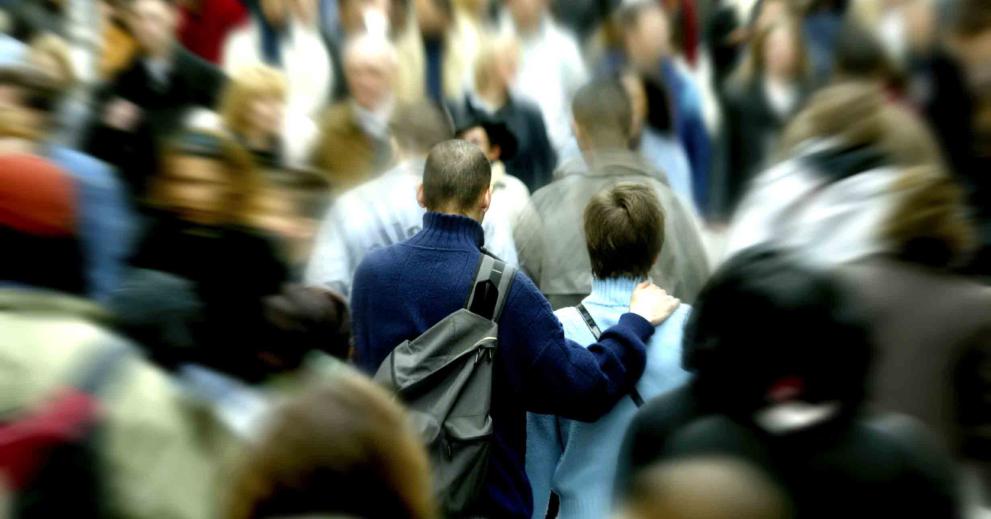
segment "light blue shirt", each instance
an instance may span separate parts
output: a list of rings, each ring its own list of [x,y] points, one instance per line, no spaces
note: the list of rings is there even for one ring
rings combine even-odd
[[[532,487],[534,500],[534,519],[543,519],[546,515],[550,492],[554,492],[561,497],[559,519],[599,519],[610,516],[613,486],[621,443],[627,428],[637,410],[631,398],[623,398],[610,412],[595,423],[582,423],[553,416],[529,414],[527,422],[527,442],[526,471]],[[689,306],[683,304],[659,327],[648,345],[646,369],[636,387],[645,400],[675,388],[687,381],[688,375],[681,366],[683,327],[691,311]],[[582,301],[600,329],[605,330],[618,323],[620,316],[628,311],[631,297],[637,282],[630,279],[597,280],[593,281],[591,294]],[[575,308],[564,308],[556,312],[567,338],[587,346],[596,340]]]
[[[124,189],[110,166],[86,154],[59,145],[49,145],[45,155],[73,178],[77,191],[79,236],[86,264],[86,277],[89,295],[99,301],[105,301],[119,285],[125,264],[131,249],[136,222]]]
[[[699,212],[695,203],[692,178],[692,171],[688,158],[680,141],[674,136],[668,136],[646,127],[642,134],[640,144],[640,151],[643,157],[653,166],[664,173],[668,183],[672,190],[697,217]]]

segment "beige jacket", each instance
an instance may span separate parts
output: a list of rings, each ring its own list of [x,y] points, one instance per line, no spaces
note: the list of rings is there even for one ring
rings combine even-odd
[[[472,83],[474,64],[481,45],[481,29],[465,14],[457,11],[444,51],[443,79],[445,96],[449,99],[461,99]],[[396,46],[400,64],[398,73],[396,93],[399,101],[408,102],[423,100],[426,96],[426,82],[425,78],[426,60],[421,34],[414,21],[397,39]]]

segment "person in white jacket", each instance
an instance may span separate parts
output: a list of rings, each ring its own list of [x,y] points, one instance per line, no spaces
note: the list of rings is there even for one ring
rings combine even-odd
[[[289,110],[315,117],[328,103],[334,90],[334,82],[341,79],[334,77],[331,55],[321,34],[316,0],[261,0],[261,15],[256,14],[246,26],[232,33],[224,45],[222,62],[224,70],[230,74],[247,66],[266,63],[281,69],[286,73],[289,89],[288,106]],[[265,23],[277,29],[277,48],[267,49],[265,41]]]

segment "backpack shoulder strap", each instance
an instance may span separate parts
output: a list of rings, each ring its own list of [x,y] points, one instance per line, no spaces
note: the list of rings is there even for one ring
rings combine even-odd
[[[480,258],[473,285],[464,307],[472,312],[497,322],[505,303],[517,269],[483,251]]]
[[[589,312],[583,304],[578,304],[575,308],[581,316],[587,327],[588,327],[597,342],[601,336],[601,331]],[[644,406],[644,400],[637,389],[633,388],[631,391],[630,396],[634,403],[638,408]]]

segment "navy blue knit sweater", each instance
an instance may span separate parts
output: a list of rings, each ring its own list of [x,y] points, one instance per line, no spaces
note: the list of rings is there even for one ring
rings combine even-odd
[[[511,287],[499,325],[499,348],[496,358],[492,408],[495,439],[486,492],[478,511],[488,517],[529,518],[532,513],[532,496],[525,472],[526,411],[556,415],[591,422],[610,410],[637,382],[645,367],[645,345],[655,329],[639,315],[625,314],[618,325],[604,332],[599,344],[586,348],[566,340],[561,326],[545,298],[525,275],[519,272]],[[352,311],[358,366],[373,374],[391,350],[406,339],[413,339],[465,304],[478,262],[483,239],[482,226],[467,217],[427,213],[422,231],[408,240],[370,253],[356,270],[352,293]]]

